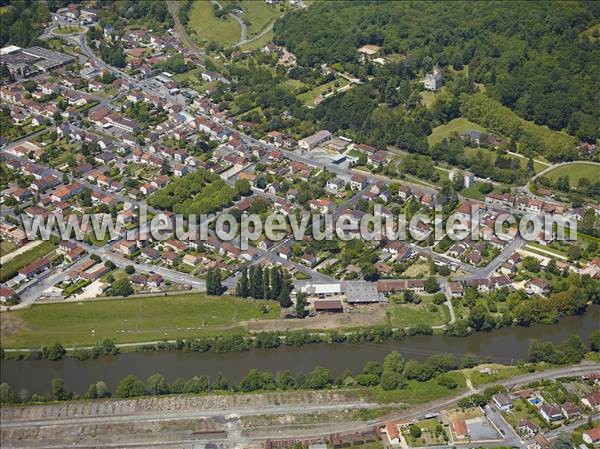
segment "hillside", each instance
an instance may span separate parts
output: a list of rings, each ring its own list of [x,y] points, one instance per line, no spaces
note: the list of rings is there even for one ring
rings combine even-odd
[[[459,71],[466,67],[470,80],[485,86],[487,95],[513,110],[523,119],[557,130],[563,130],[580,139],[592,142],[600,135],[600,111],[597,94],[600,90],[600,48],[579,34],[600,20],[600,2],[543,3],[539,2],[454,2],[450,3],[370,2],[314,2],[308,9],[291,13],[276,22],[274,29],[276,43],[284,45],[297,55],[299,64],[310,66],[338,63],[346,71],[360,75],[377,72],[376,68],[360,66],[357,61],[357,48],[366,44],[379,45],[384,56],[403,56],[404,65],[414,70],[413,80],[418,80],[419,76],[434,63]]]

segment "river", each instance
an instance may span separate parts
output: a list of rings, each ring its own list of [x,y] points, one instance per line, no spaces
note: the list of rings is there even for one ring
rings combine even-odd
[[[386,354],[395,350],[401,352],[406,359],[422,360],[433,354],[452,353],[460,357],[469,354],[487,360],[509,364],[526,359],[529,339],[546,340],[556,342],[563,340],[572,334],[578,334],[587,342],[590,334],[600,327],[600,306],[591,306],[585,315],[565,318],[555,325],[538,325],[530,327],[508,327],[487,333],[477,333],[463,338],[438,335],[408,337],[399,342],[348,344],[316,344],[299,347],[282,346],[276,349],[254,350],[245,352],[215,353],[188,353],[180,351],[140,352],[125,353],[118,356],[104,356],[94,360],[80,361],[70,358],[58,361],[40,360],[4,360],[1,365],[1,381],[6,382],[15,390],[26,389],[31,392],[48,393],[52,378],[63,378],[68,389],[82,394],[93,381],[104,380],[113,392],[118,381],[130,374],[144,379],[156,372],[162,373],[170,382],[179,377],[188,379],[196,375],[214,376],[221,371],[229,381],[238,382],[250,369],[255,368],[277,372],[288,370],[294,373],[307,372],[317,365],[328,367],[334,376],[347,369],[355,373],[360,372],[367,361],[382,361]]]

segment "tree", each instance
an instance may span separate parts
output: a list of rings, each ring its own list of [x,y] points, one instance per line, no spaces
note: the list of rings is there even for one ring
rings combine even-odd
[[[100,398],[109,397],[110,393],[106,384],[104,381],[99,381],[97,382],[96,383],[96,387],[97,397]]]
[[[572,439],[570,435],[566,433],[561,433],[557,438],[553,440],[550,446],[550,449],[570,449],[574,446],[573,445]]]
[[[44,346],[42,349],[42,355],[43,357],[53,361],[63,359],[66,354],[66,350],[58,341],[49,346]]]
[[[134,291],[128,278],[123,278],[116,280],[112,283],[111,288],[112,294],[115,296],[122,296],[126,297],[134,293]]]
[[[303,318],[306,314],[306,308],[308,304],[308,300],[307,299],[308,295],[307,294],[302,292],[298,292],[296,296],[296,315],[301,318]]]
[[[426,292],[432,294],[438,291],[440,287],[439,286],[437,279],[434,277],[429,277],[425,282],[425,283],[424,287]]]
[[[213,384],[213,389],[218,390],[227,390],[229,387],[229,382],[221,372],[220,371],[217,375]]]
[[[312,389],[323,389],[328,385],[330,381],[330,377],[329,370],[323,367],[318,366],[310,373],[308,380],[308,387]]]
[[[422,433],[420,427],[414,424],[412,424],[409,429],[410,435],[415,439],[420,438]]]
[[[160,395],[169,393],[169,389],[166,380],[162,374],[157,373],[152,375],[147,379],[146,383],[146,387],[148,392],[153,395]]]
[[[184,390],[185,393],[192,393],[196,394],[208,391],[209,387],[209,381],[208,377],[204,376],[195,376],[189,380],[185,383]]]
[[[386,356],[383,363],[383,372],[389,371],[390,372],[402,373],[404,366],[404,359],[402,355],[397,351],[393,351]]]
[[[405,386],[406,383],[401,373],[391,370],[384,370],[380,379],[380,383],[381,387],[385,390],[391,390]]]
[[[249,181],[244,179],[237,179],[235,183],[235,189],[237,193],[241,196],[247,196],[251,194],[252,192],[251,185]]]
[[[131,265],[127,265],[125,268],[125,272],[130,275],[134,273],[135,273],[135,268]]]
[[[292,306],[293,304],[290,297],[291,284],[289,280],[287,279],[286,278],[283,282],[281,290],[279,295],[278,300],[282,308],[288,308]]]
[[[94,383],[90,385],[87,391],[84,396],[87,399],[96,399],[98,396],[96,383]]]
[[[223,293],[223,289],[221,281],[221,273],[220,269],[215,267],[210,269],[207,274],[206,281],[207,294],[211,295],[220,295]]]
[[[248,270],[247,267],[243,267],[237,284],[236,293],[237,296],[245,298],[249,296]]]
[[[453,389],[457,387],[457,383],[455,379],[447,375],[439,375],[437,379],[437,383],[442,386],[449,389]]]
[[[16,396],[7,383],[3,383],[1,384],[0,385],[0,403],[3,404],[12,403],[16,402],[17,398]]]
[[[600,352],[600,330],[595,330],[590,336],[590,349],[595,352]]]
[[[56,378],[51,381],[52,393],[52,399],[61,401],[68,400],[72,398],[72,393],[67,390],[65,386],[63,378]]]
[[[118,385],[115,394],[117,397],[124,398],[128,398],[140,396],[146,394],[146,390],[145,386],[143,382],[133,375],[129,375],[122,380]]]

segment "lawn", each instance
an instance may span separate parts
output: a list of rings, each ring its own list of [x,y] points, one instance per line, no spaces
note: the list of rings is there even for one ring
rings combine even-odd
[[[474,185],[468,188],[462,190],[462,191],[459,193],[465,197],[476,200],[482,201],[485,199],[485,195],[478,188],[484,184],[480,182],[476,182]]]
[[[262,31],[268,24],[276,19],[281,14],[278,5],[270,5],[263,1],[248,0],[250,1],[242,1],[241,4],[245,11],[243,18],[247,18],[248,22],[247,28],[248,34],[248,39],[253,37]]]
[[[471,129],[483,132],[487,131],[484,128],[466,119],[461,117],[452,120],[446,124],[438,126],[432,130],[432,134],[428,136],[428,143],[431,145],[441,142],[445,138],[454,133],[462,134],[464,132]]]
[[[556,168],[547,173],[543,176],[555,181],[560,177],[567,176],[569,177],[569,182],[571,186],[576,186],[580,178],[586,178],[590,181],[593,182],[600,178],[600,164],[596,165],[592,164],[578,163],[571,163]]]
[[[400,403],[415,404],[428,402],[443,398],[448,396],[457,394],[466,387],[466,381],[462,372],[451,372],[444,375],[455,380],[457,384],[456,388],[450,389],[437,383],[437,379],[433,379],[425,382],[419,382],[415,380],[409,380],[406,388],[386,391],[379,386],[372,388],[373,397],[376,401],[384,403]]]
[[[196,68],[186,72],[173,75],[172,79],[176,82],[178,82],[187,81],[191,83],[198,82],[198,78],[197,75],[202,72],[200,68]]]
[[[239,41],[241,34],[240,24],[231,17],[220,19],[215,16],[211,2],[207,1],[195,1],[190,12],[188,25],[195,34],[198,41],[205,43],[213,41],[224,47],[233,45]]]
[[[221,335],[228,332],[243,332],[244,328],[240,321],[256,319],[271,319],[279,317],[280,307],[277,302],[249,300],[226,296],[222,297],[211,297],[201,293],[157,297],[141,297],[113,300],[98,300],[75,303],[35,305],[28,309],[6,312],[0,316],[2,323],[2,347],[39,347],[47,342],[58,341],[68,347],[75,345],[90,345],[105,338],[111,338],[119,343],[148,341],[204,335]],[[264,304],[269,306],[269,313],[263,313],[261,309]]]
[[[259,38],[251,42],[246,43],[240,46],[241,51],[253,51],[263,47],[267,44],[272,41],[274,37],[274,34],[271,30]]]
[[[446,324],[450,319],[448,308],[445,304],[437,306],[437,311],[431,311],[430,308],[433,305],[428,297],[420,304],[390,304],[387,309],[389,316],[391,327],[413,327],[419,325],[428,325],[432,326]]]
[[[10,279],[22,268],[36,260],[46,255],[55,249],[56,245],[50,241],[44,241],[44,242],[25,252],[20,254],[8,262],[0,266],[0,282],[4,282]]]
[[[539,427],[544,429],[545,425],[544,422],[540,419],[539,414],[536,412],[534,407],[525,400],[521,399],[516,399],[514,402],[514,407],[511,411],[507,413],[503,413],[503,415],[510,425],[516,430],[517,427],[520,421],[524,420],[528,420]]]
[[[0,256],[3,256],[8,254],[13,251],[17,248],[16,244],[9,240],[0,240]]]

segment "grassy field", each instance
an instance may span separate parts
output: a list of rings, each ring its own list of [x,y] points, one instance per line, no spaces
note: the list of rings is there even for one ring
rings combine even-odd
[[[409,380],[406,388],[394,390],[386,391],[379,386],[372,389],[374,399],[383,403],[389,402],[414,404],[423,403],[443,398],[451,395],[455,395],[466,387],[466,381],[463,372],[450,372],[445,375],[450,377],[456,381],[457,387],[453,389],[449,389],[437,383],[437,379],[433,379],[425,382],[420,382],[413,380]]]
[[[348,84],[348,81],[340,78],[321,85],[313,89],[299,95],[296,97],[299,99],[307,106],[314,106],[317,99],[320,95],[324,95],[332,90],[336,90]],[[337,82],[337,88],[335,85]]]
[[[477,147],[465,147],[465,154],[471,156],[477,156],[482,153],[487,157],[489,157],[494,163],[498,155],[493,149]],[[506,155],[506,156],[519,159],[520,164],[523,169],[527,169],[528,158],[520,156],[511,155]],[[549,167],[550,165],[541,164],[541,163],[534,161],[534,172],[537,173]]]
[[[469,373],[473,386],[477,387],[484,384],[491,383],[517,376],[528,373],[526,369],[515,366],[489,365],[493,373],[488,374],[482,373],[478,369],[474,369]]]
[[[592,182],[596,181],[600,176],[600,165],[596,165],[580,163],[573,163],[558,167],[545,174],[543,176],[555,181],[560,177],[565,176],[569,176],[569,181],[571,186],[576,186],[580,178],[586,178]]]
[[[277,302],[269,301],[246,300],[228,296],[212,297],[200,293],[167,296],[163,297],[143,297],[114,300],[101,300],[62,304],[35,305],[31,308],[3,313],[0,317],[2,324],[2,347],[38,347],[49,342],[59,341],[67,347],[75,345],[90,345],[105,338],[112,338],[118,343],[150,341],[204,335],[220,335],[226,333],[245,331],[240,321],[256,319],[271,319],[279,317],[280,307]],[[264,314],[260,308],[264,305],[269,305],[269,312]]]
[[[422,91],[421,94],[422,102],[425,107],[429,109],[433,104],[436,98],[436,93],[429,91]]]
[[[600,33],[600,23],[592,26],[586,30],[581,33],[581,35],[586,37],[591,40],[595,42],[599,42],[600,40],[600,35],[596,37],[594,37],[594,31],[598,31]]]
[[[447,323],[450,319],[449,311],[446,305],[436,306],[438,311],[431,311],[430,308],[433,305],[430,298],[426,297],[421,304],[390,304],[387,309],[392,327],[411,327],[423,324],[433,326]]]
[[[195,33],[197,40],[204,43],[214,41],[221,45],[226,47],[234,44],[239,41],[241,31],[239,23],[230,17],[223,19],[218,18],[214,15],[212,3],[208,1],[195,1],[190,12],[189,26]]]
[[[53,32],[57,34],[64,35],[70,34],[81,33],[84,31],[84,28],[79,26],[62,26],[64,27],[54,29]]]
[[[247,38],[251,38],[259,33],[271,22],[275,20],[281,13],[277,5],[272,6],[263,1],[247,0],[249,1],[242,1],[241,4],[245,11],[244,16],[249,22],[247,26],[248,35]]]
[[[4,282],[12,277],[22,268],[36,260],[46,255],[55,249],[56,245],[49,241],[44,241],[44,242],[25,252],[20,254],[5,264],[0,267],[0,282]]]
[[[241,51],[253,51],[261,48],[273,40],[275,34],[271,31],[264,34],[264,35],[259,38],[251,42],[246,43],[240,46]]]
[[[432,134],[427,138],[430,145],[432,145],[441,142],[445,138],[449,136],[453,133],[458,133],[459,135],[464,132],[471,129],[482,132],[486,131],[484,128],[466,119],[461,117],[452,120],[446,124],[438,126],[432,130]]]
[[[304,87],[306,85],[301,81],[293,79],[289,79],[280,84],[280,85],[290,91],[290,93],[293,93],[299,89]]]

